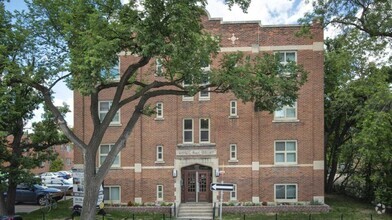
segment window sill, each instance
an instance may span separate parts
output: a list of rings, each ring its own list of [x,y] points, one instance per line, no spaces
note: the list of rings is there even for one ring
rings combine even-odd
[[[109,168],[112,170],[116,170],[123,169],[119,166],[114,166],[113,168],[113,166]]]
[[[113,123],[109,124],[109,127],[120,127],[123,125],[120,123]]]
[[[299,165],[296,163],[277,163],[279,164],[274,164],[276,168],[277,167],[295,167]]]
[[[163,116],[162,118],[154,118],[155,121],[163,121],[164,120]]]
[[[155,164],[164,164],[166,162],[164,161],[155,161]]]
[[[238,119],[240,117],[237,115],[231,115],[227,118],[232,119]]]
[[[230,163],[238,163],[238,160],[234,160],[232,159],[227,161]]]
[[[194,99],[195,98],[191,97],[187,98],[189,97],[185,98],[183,96],[182,101],[188,101],[186,102],[190,101],[194,101]]]
[[[201,98],[200,96],[199,101],[210,101],[210,98]]]
[[[271,122],[276,123],[297,123],[300,121],[297,119],[275,119]]]

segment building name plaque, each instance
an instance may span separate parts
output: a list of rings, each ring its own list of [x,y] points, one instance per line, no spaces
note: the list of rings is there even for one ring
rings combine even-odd
[[[176,153],[177,156],[206,156],[215,155],[217,154],[216,149],[191,149],[193,150],[188,149],[184,150],[177,150]]]

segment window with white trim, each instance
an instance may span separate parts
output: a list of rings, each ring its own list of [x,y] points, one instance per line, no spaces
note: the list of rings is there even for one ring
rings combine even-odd
[[[112,101],[99,101],[99,117],[101,121],[102,122],[109,110],[112,104]],[[118,110],[112,120],[110,124],[120,124],[120,110]]]
[[[280,141],[275,141],[275,164],[297,164],[297,141],[291,141],[293,140],[287,141],[282,141],[284,140]]]
[[[237,184],[233,184],[234,189],[232,189],[234,190],[230,192],[230,201],[236,201],[237,199]]]
[[[235,144],[230,144],[230,161],[237,161],[237,145]]]
[[[156,105],[156,118],[159,119],[163,119],[163,102],[157,102]]]
[[[183,122],[183,143],[193,143],[193,119],[184,119]]]
[[[101,166],[104,161],[112,148],[115,145],[111,144],[102,144],[104,145],[100,145],[99,154],[99,165]],[[121,152],[119,152],[116,156],[116,157],[112,165],[112,167],[120,167],[120,156]]]
[[[283,106],[281,109],[275,110],[274,115],[274,119],[277,120],[296,120],[297,118],[297,102],[294,102],[292,106]]]
[[[157,185],[156,191],[156,195],[157,201],[163,201],[163,185]]]
[[[200,121],[200,131],[199,129],[200,135],[200,143],[209,143],[210,141],[210,120],[206,118],[201,118]]]
[[[297,55],[296,51],[279,51],[275,53],[278,54],[279,61],[284,65],[290,62],[297,62]]]
[[[205,73],[201,75],[201,86],[205,86],[209,84],[209,76],[208,72],[210,71],[210,67],[209,65],[201,69],[205,72]],[[210,95],[209,88],[203,89],[205,90],[200,91],[199,96],[199,100],[210,100]]]
[[[114,203],[120,203],[121,201],[120,195],[121,195],[120,191],[120,187],[118,186],[105,186],[104,189],[104,200],[105,202]]]
[[[119,81],[120,79],[120,57],[119,60],[114,66],[109,69],[102,69],[101,72],[101,76],[105,78],[106,79],[113,81]]]
[[[183,86],[186,90],[186,88],[191,86],[192,84],[192,80],[191,78],[188,78],[184,79],[183,84]],[[192,101],[194,100],[194,96],[187,95],[183,95],[182,98],[183,101]]]
[[[297,184],[275,184],[274,186],[275,198],[275,202],[296,202],[297,200]]]
[[[163,76],[163,67],[162,62],[160,58],[157,58],[155,61],[155,76]]]
[[[230,117],[237,117],[237,101],[235,100],[231,100],[230,103]]]
[[[158,145],[156,148],[156,161],[159,162],[163,162],[163,147],[162,145]]]

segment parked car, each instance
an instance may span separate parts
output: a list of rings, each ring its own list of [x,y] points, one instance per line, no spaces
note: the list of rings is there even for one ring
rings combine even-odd
[[[46,173],[42,173],[40,176],[41,179],[44,184],[49,183],[53,180],[56,179],[62,179],[62,177],[61,177],[55,172],[44,172]]]
[[[62,199],[63,197],[63,193],[61,190],[54,188],[48,188],[48,187],[36,184],[30,186],[26,184],[21,184],[17,186],[16,193],[16,197],[15,202],[18,203],[35,203],[41,205],[45,205],[45,200],[44,196],[49,193],[55,201]],[[6,197],[6,192],[5,195]]]
[[[73,179],[71,178],[69,179],[55,179],[51,180],[51,182],[46,184],[47,187],[60,189],[64,194],[65,191],[66,195],[72,195],[73,191]]]
[[[63,178],[66,179],[70,179],[72,177],[71,173],[70,173],[67,171],[60,171],[56,172],[58,176]]]

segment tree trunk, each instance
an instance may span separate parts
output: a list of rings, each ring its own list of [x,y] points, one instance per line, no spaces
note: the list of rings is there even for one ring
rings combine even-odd
[[[336,148],[335,150],[331,156],[331,162],[330,167],[327,167],[328,171],[329,169],[328,175],[326,180],[325,189],[326,193],[332,193],[333,191],[333,189],[335,177],[337,171],[338,157],[337,159],[338,155],[336,152]]]
[[[102,181],[99,181],[96,177],[96,158],[95,160],[96,151],[94,151],[92,147],[85,150],[84,165],[84,194],[83,205],[80,219],[96,219],[96,209],[99,192]]]
[[[17,186],[15,182],[10,179],[9,178],[7,194],[7,198],[6,209],[7,215],[14,215],[15,213],[15,206],[16,192],[16,188]]]
[[[1,190],[0,192],[0,216],[2,215],[6,215],[6,204],[4,198],[3,192]]]

